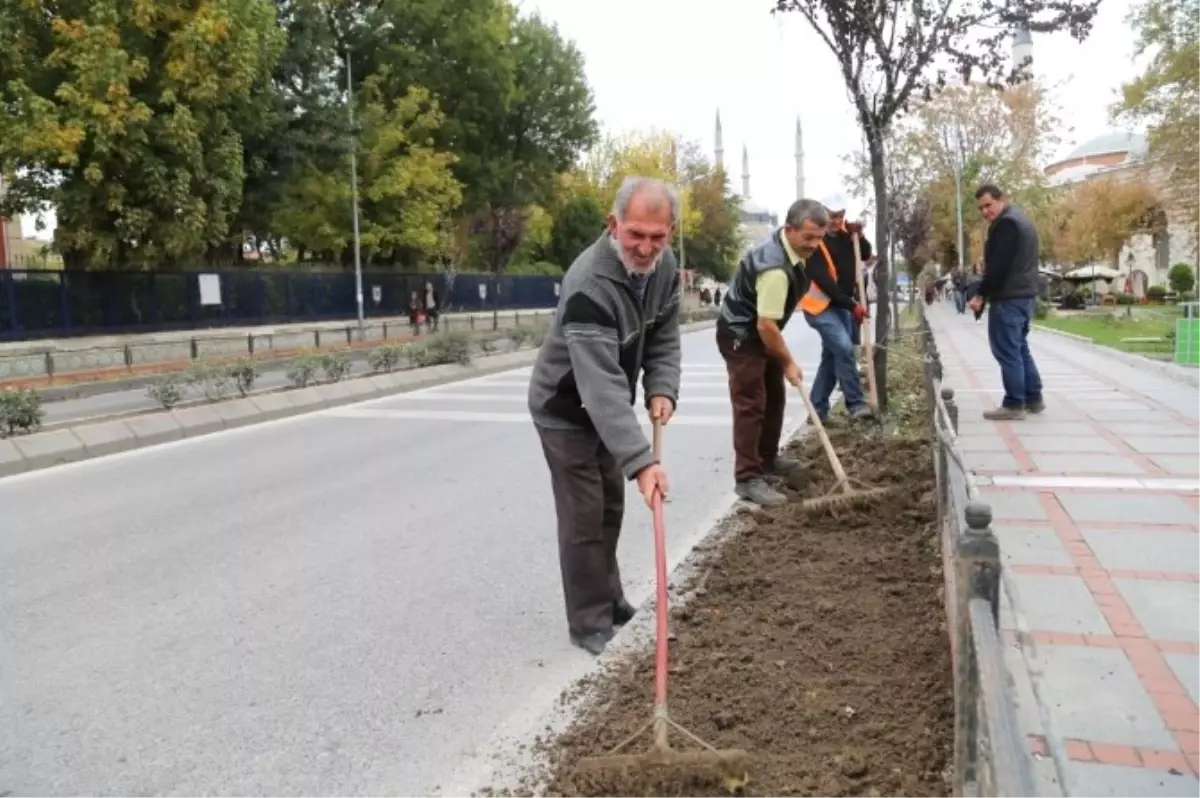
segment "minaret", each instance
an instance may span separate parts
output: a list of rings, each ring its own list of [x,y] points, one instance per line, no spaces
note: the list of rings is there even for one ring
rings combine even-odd
[[[715,161],[717,169],[723,169],[723,144],[722,129],[719,108],[716,112],[715,131]]]
[[[1014,72],[1021,71],[1026,73],[1026,79],[1032,75],[1033,45],[1031,34],[1027,27],[1021,25],[1014,33],[1012,49],[1012,68]]]
[[[742,158],[742,194],[743,198],[750,198],[750,179],[748,155],[746,146],[744,143]]]
[[[800,117],[798,115],[796,119],[795,142],[796,176],[796,200],[803,199],[805,194],[804,156],[803,139],[801,123]]]

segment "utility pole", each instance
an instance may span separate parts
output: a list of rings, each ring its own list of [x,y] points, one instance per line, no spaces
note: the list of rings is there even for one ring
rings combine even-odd
[[[365,337],[364,293],[361,260],[361,247],[359,223],[359,208],[356,157],[358,138],[355,126],[352,72],[352,48],[347,42],[346,49],[347,92],[347,105],[350,129],[351,145],[350,149],[352,200],[352,220],[357,317],[357,336],[359,341],[363,341]],[[393,30],[393,24],[386,21],[372,32],[372,37]]]
[[[954,149],[953,158],[955,181],[956,211],[956,224],[957,230],[956,244],[958,267],[961,273],[964,267],[964,234],[962,184],[963,175],[961,131],[957,120],[955,120],[954,137]]]

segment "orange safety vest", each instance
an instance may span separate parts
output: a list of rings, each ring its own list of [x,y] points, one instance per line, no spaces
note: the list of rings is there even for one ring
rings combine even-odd
[[[810,280],[808,290],[798,303],[800,309],[812,315],[818,315],[826,310],[831,301],[830,297],[822,291],[816,282]],[[819,244],[819,248],[826,262],[830,276],[836,282],[838,278],[837,271],[832,258],[825,244],[822,240]]]

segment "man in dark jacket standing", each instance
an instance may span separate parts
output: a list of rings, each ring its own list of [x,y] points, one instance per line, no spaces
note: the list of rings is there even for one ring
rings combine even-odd
[[[648,505],[655,491],[667,494],[667,475],[656,459],[633,406],[640,373],[650,418],[666,423],[674,412],[680,385],[681,367],[679,274],[676,261],[668,246],[680,203],[674,190],[658,179],[630,177],[619,188],[605,233],[576,259],[563,278],[556,315],[532,371],[528,402],[550,471],[558,521],[559,552],[570,641],[592,654],[600,654],[614,635],[614,629],[631,619],[635,609],[625,600],[617,562],[617,548],[623,517],[626,480],[635,480]]]
[[[811,256],[823,238],[830,218],[821,204],[812,200],[799,200],[789,208],[784,225],[750,248],[740,262],[729,284],[717,323],[717,345],[726,363],[733,410],[733,439],[735,454],[735,489],[738,496],[766,507],[786,504],[786,497],[765,482],[766,473],[782,474],[799,468],[799,464],[778,454],[786,404],[786,381],[800,387],[802,376],[782,334],[805,290],[804,259]]]
[[[1039,372],[1028,345],[1028,338],[1036,304],[1038,289],[1039,238],[1035,227],[1023,213],[1008,203],[999,187],[988,184],[980,187],[975,195],[981,215],[990,223],[985,248],[983,278],[977,295],[971,299],[971,308],[977,314],[988,304],[988,335],[991,351],[1000,366],[1005,393],[1001,407],[984,413],[987,420],[1006,421],[1023,419],[1027,413],[1044,412],[1043,387]]]

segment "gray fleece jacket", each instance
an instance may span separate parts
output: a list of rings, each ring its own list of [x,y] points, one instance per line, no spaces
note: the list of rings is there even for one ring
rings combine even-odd
[[[646,283],[644,297],[639,301],[629,274],[605,233],[576,259],[564,276],[555,316],[532,371],[528,400],[534,423],[545,428],[594,429],[628,480],[656,461],[633,406],[639,372],[643,372],[643,386],[647,404],[652,396],[664,396],[677,403],[681,372],[679,272],[674,256],[668,249]]]

